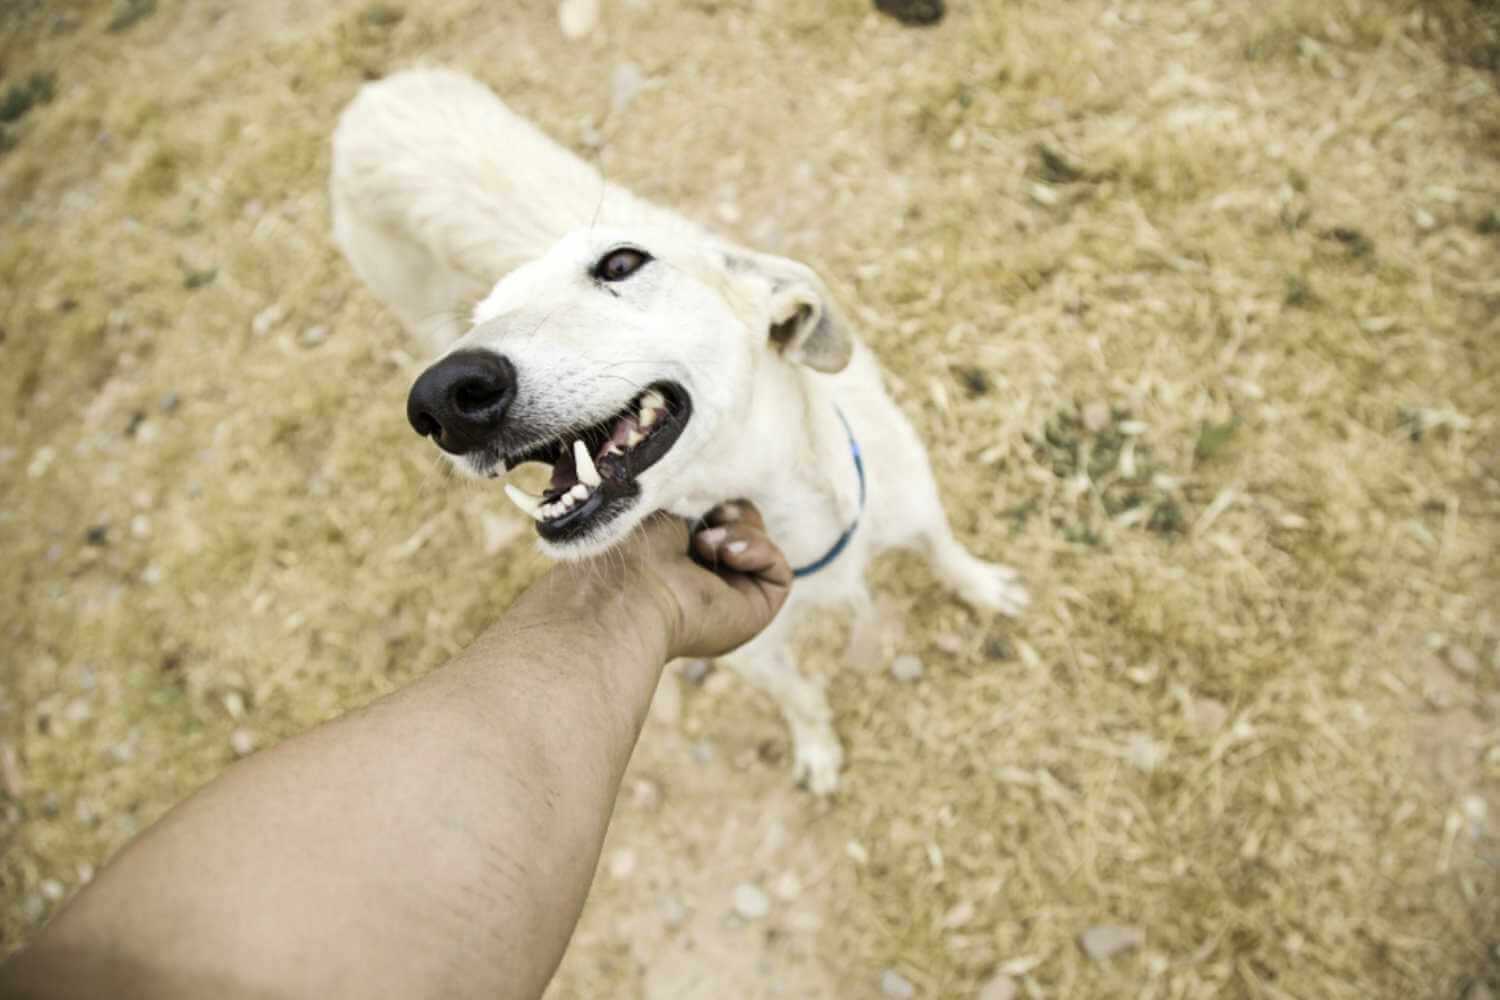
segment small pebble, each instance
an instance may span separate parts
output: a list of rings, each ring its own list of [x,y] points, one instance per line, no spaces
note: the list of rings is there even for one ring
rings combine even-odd
[[[661,787],[657,782],[647,779],[638,779],[633,783],[631,791],[631,801],[634,806],[645,811],[655,811],[660,808],[662,801],[662,794]]]
[[[944,929],[958,929],[967,925],[972,919],[975,913],[975,908],[972,902],[966,900],[960,902],[950,909],[941,922]]]
[[[247,756],[255,750],[257,741],[254,733],[246,728],[237,728],[231,733],[229,741],[232,749],[237,756],[242,757]]]
[[[178,408],[180,401],[178,394],[174,391],[169,391],[162,396],[159,401],[159,407],[162,413],[169,414],[173,412]]]
[[[901,1000],[908,1000],[915,996],[915,988],[911,982],[892,969],[887,969],[882,972],[880,979],[880,987],[883,995]]]
[[[141,574],[141,579],[143,583],[153,586],[159,584],[164,577],[164,572],[160,566],[154,563],[147,566]]]
[[[1195,701],[1192,705],[1190,712],[1191,723],[1199,732],[1206,735],[1216,733],[1221,730],[1228,721],[1229,710],[1219,701],[1205,698]]]
[[[1126,749],[1126,757],[1131,764],[1144,773],[1150,773],[1157,769],[1168,757],[1167,747],[1144,734],[1136,734],[1131,737]]]
[[[681,926],[687,918],[687,909],[678,898],[669,896],[661,899],[658,904],[658,910],[664,923],[670,928],[675,928]]]
[[[258,336],[263,336],[276,326],[286,316],[286,309],[278,302],[258,312],[252,321],[252,332]]]
[[[141,513],[132,518],[130,528],[132,536],[137,539],[144,539],[150,536],[151,530],[151,523],[149,518]]]
[[[679,669],[681,677],[690,684],[701,685],[712,670],[712,661],[699,659],[684,660]]]
[[[917,657],[910,655],[903,655],[896,658],[891,665],[891,674],[899,681],[909,683],[917,681],[923,676],[924,670],[923,664]]]
[[[520,519],[513,517],[503,517],[492,512],[487,511],[481,514],[481,524],[483,532],[485,553],[492,556],[497,554],[519,536],[527,527]]]
[[[63,883],[58,880],[49,878],[42,881],[39,887],[43,896],[48,900],[54,902],[61,901],[66,894],[66,888]]]
[[[300,336],[300,341],[304,347],[316,347],[325,342],[328,336],[328,328],[323,325],[317,325],[304,330]]]
[[[29,477],[34,479],[43,477],[51,466],[56,456],[55,449],[49,446],[41,448],[36,452],[28,466],[27,472]]]
[[[1080,943],[1084,951],[1091,960],[1100,961],[1140,947],[1145,943],[1145,933],[1139,928],[1114,925],[1101,925],[1087,929],[1080,937]]]
[[[858,865],[862,866],[868,863],[869,859],[869,855],[867,850],[859,841],[851,840],[846,843],[845,848],[846,855]]]
[[[78,865],[77,870],[78,880],[80,885],[87,885],[92,881],[95,875],[95,869],[93,865],[85,862]]]
[[[623,880],[628,878],[634,873],[636,866],[636,855],[630,849],[621,849],[612,854],[609,865],[609,870],[612,877]]]
[[[1028,192],[1031,198],[1040,205],[1050,207],[1058,204],[1060,197],[1056,189],[1049,185],[1038,182],[1033,182],[1028,187]]]
[[[578,40],[590,34],[598,22],[600,10],[599,0],[561,0],[558,7],[558,20],[562,32],[567,39]]]
[[[772,891],[778,899],[789,902],[796,899],[802,891],[802,884],[794,872],[787,872],[779,876],[772,887]]]
[[[769,913],[770,901],[765,892],[752,883],[743,883],[735,888],[733,895],[733,911],[745,920],[756,920],[764,917]]]
[[[1456,643],[1448,646],[1445,652],[1448,663],[1454,671],[1464,676],[1472,676],[1477,673],[1479,666],[1478,658],[1465,646]]]
[[[1469,824],[1471,835],[1477,839],[1483,835],[1486,829],[1488,814],[1488,805],[1485,799],[1476,795],[1465,796],[1461,803],[1461,809]]]
[[[39,895],[29,895],[23,902],[21,908],[23,917],[30,923],[39,924],[47,912],[46,901]]]
[[[690,748],[690,754],[697,763],[702,764],[712,763],[716,756],[713,744],[705,739],[692,744]]]
[[[1014,1000],[1017,996],[1017,988],[1014,980],[1003,974],[994,977],[981,987],[977,1000]]]
[[[1109,406],[1104,403],[1096,401],[1085,406],[1082,415],[1085,428],[1092,433],[1096,434],[1100,433],[1108,428],[1111,420],[1111,414]]]
[[[937,634],[934,640],[935,646],[942,652],[949,655],[957,655],[963,650],[963,640],[959,635],[949,632]]]
[[[623,62],[615,65],[611,78],[611,108],[613,114],[620,114],[632,103],[647,86],[648,79],[639,66],[631,62]]]

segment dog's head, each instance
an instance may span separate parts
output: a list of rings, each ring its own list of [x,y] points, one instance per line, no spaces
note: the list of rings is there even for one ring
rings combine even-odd
[[[430,437],[464,473],[494,479],[526,461],[552,465],[551,483],[540,498],[506,485],[511,498],[534,519],[545,550],[559,559],[595,554],[623,538],[647,515],[712,486],[713,467],[748,445],[737,432],[749,410],[758,365],[801,365],[823,372],[837,372],[849,363],[854,345],[816,274],[798,262],[662,231],[615,231],[593,228],[568,235],[547,254],[505,276],[475,310],[475,326],[419,377],[408,398],[408,418],[418,433]]]

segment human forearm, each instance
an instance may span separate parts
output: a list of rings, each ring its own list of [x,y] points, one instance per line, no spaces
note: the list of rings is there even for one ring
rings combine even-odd
[[[664,662],[672,656],[720,656],[765,628],[787,597],[793,574],[751,507],[712,511],[712,528],[690,537],[685,522],[656,517],[627,543],[596,560],[553,569],[461,656],[400,693],[237,765],[170,814],[127,849],[0,974],[0,997],[279,998],[539,997],[566,944],[585,897],[620,780]]]
[[[11,973],[49,996],[98,995],[104,982],[118,996],[536,996],[555,966],[586,894],[615,791],[666,652],[649,596],[597,589],[565,567],[548,576],[459,658],[389,699],[234,767],[143,837],[51,926]],[[372,918],[395,910],[406,919]],[[581,616],[578,601],[595,603]]]

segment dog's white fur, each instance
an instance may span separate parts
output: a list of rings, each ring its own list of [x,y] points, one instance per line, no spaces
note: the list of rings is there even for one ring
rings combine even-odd
[[[823,689],[800,673],[788,647],[789,631],[805,609],[852,603],[859,622],[874,613],[864,574],[873,553],[895,546],[925,550],[937,574],[973,605],[1015,615],[1028,599],[1013,570],[972,557],[951,534],[921,441],[883,389],[876,360],[846,329],[820,280],[803,264],[734,247],[681,217],[628,194],[512,112],[484,85],[451,71],[412,70],[366,86],[343,114],[334,137],[332,187],[335,238],[362,279],[434,352],[480,348],[503,353],[515,366],[520,386],[512,410],[558,431],[609,418],[652,381],[674,379],[693,396],[693,416],[671,451],[639,477],[642,501],[595,536],[563,547],[544,546],[553,557],[572,558],[608,548],[654,509],[696,518],[721,501],[742,496],[754,502],[794,566],[821,558],[859,514],[858,482],[840,411],[863,448],[869,500],[847,549],[826,568],[797,582],[787,606],[765,633],[727,659],[730,666],[779,704],[793,732],[795,776],[819,795],[834,790],[843,758]],[[598,257],[624,242],[646,249],[656,259],[630,280],[603,289],[588,273]],[[477,301],[467,323],[461,310]]]

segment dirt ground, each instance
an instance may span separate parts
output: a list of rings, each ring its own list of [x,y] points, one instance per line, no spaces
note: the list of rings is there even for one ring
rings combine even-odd
[[[16,948],[127,839],[235,759],[400,686],[462,647],[542,567],[523,525],[495,490],[453,483],[403,421],[404,393],[423,362],[331,247],[324,189],[332,122],[362,81],[420,60],[469,70],[617,180],[759,247],[807,259],[826,277],[888,367],[891,391],[925,434],[958,532],[979,552],[1021,568],[1037,600],[1018,623],[969,612],[912,559],[877,564],[889,621],[880,658],[919,656],[919,680],[841,664],[843,620],[819,622],[802,641],[809,669],[825,676],[850,762],[838,797],[817,802],[789,783],[786,734],[770,706],[724,672],[666,679],[626,780],[594,892],[550,997],[1476,998],[1496,974],[1500,707],[1500,105],[1493,7],[1348,0],[956,0],[940,27],[906,29],[857,0],[606,0],[593,33],[568,41],[551,3],[3,0],[0,10],[0,623],[0,954]],[[1110,924],[1141,935],[1113,958],[1090,958],[1080,935]],[[736,887],[763,889],[770,912],[749,921],[733,912]]]

